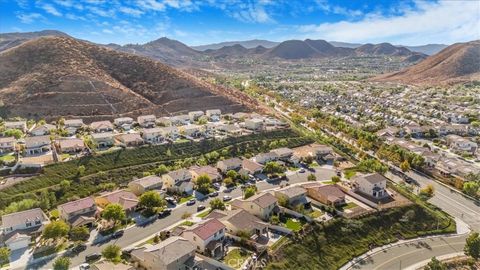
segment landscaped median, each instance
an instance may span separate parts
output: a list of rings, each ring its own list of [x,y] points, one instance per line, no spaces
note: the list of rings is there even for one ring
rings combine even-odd
[[[317,224],[310,224],[305,226],[304,230],[299,232],[300,236],[290,238],[280,245],[276,245],[272,248],[271,255],[272,260],[266,269],[337,269],[352,259],[366,252],[372,248],[395,242],[401,239],[406,239],[435,234],[455,233],[456,229],[454,220],[443,212],[430,209],[417,204],[398,208],[394,208],[383,211],[358,219],[335,219],[323,225]]]

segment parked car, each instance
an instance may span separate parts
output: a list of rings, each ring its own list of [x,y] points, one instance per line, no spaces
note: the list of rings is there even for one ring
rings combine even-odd
[[[112,238],[115,239],[122,237],[124,234],[124,230],[121,230],[117,231],[112,234]]]
[[[174,205],[178,202],[172,197],[168,197],[164,199],[166,200],[166,202]]]
[[[90,254],[85,257],[85,261],[92,261],[99,260],[101,258],[101,254],[97,253],[93,253],[91,254]]]
[[[87,249],[87,246],[84,244],[79,244],[77,245],[70,250],[75,253],[79,253]]]
[[[235,188],[235,186],[231,186],[233,187],[229,187],[224,190],[224,192],[228,193],[232,192]]]
[[[217,190],[219,190],[221,186],[219,183],[213,183],[213,188]]]
[[[299,173],[305,173],[305,168],[304,170],[303,168],[299,170]]]
[[[201,205],[197,206],[197,212],[204,210],[206,208],[205,205]]]
[[[158,218],[162,218],[167,216],[171,214],[172,210],[170,209],[165,209],[161,211],[158,214]]]
[[[210,197],[216,197],[220,194],[219,193],[215,191],[215,192],[210,193],[209,196]]]
[[[189,206],[193,205],[197,202],[196,201],[195,199],[190,199],[189,202],[188,200],[186,204]]]
[[[225,201],[229,201],[233,199],[231,198],[233,197],[226,195],[224,197],[223,195],[223,199],[224,203]]]
[[[80,265],[79,268],[81,270],[86,270],[90,269],[90,265],[86,263],[84,263]]]

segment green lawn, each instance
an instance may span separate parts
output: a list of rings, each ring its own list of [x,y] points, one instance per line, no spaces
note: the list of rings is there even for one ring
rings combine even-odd
[[[323,215],[323,212],[319,210],[313,210],[312,212],[307,215],[310,216],[311,218],[315,218],[314,219],[319,217]]]
[[[67,153],[63,154],[60,155],[60,160],[63,161],[71,157],[71,155]]]
[[[285,227],[292,230],[293,231],[299,231],[302,227],[303,226],[301,222],[299,221],[294,221],[294,220],[290,218],[286,221],[285,226]]]
[[[332,181],[322,181],[321,183],[327,185],[329,185],[336,184]]]
[[[178,204],[186,203],[188,201],[193,198],[195,197],[192,195],[191,195],[187,197],[183,197],[180,199]]]
[[[7,155],[0,156],[0,161],[3,161],[5,163],[10,163],[15,161],[15,157],[13,153],[9,153],[11,154],[5,154]]]
[[[231,267],[236,269],[240,269],[244,262],[251,256],[251,252],[248,251],[240,248],[230,251],[224,258],[224,263]]]
[[[352,170],[345,170],[344,174],[345,176],[345,178],[350,179],[356,175],[356,171]]]
[[[342,211],[343,210],[351,209],[358,206],[358,205],[353,202],[350,202],[340,207]]]
[[[195,224],[194,222],[190,221],[186,220],[188,221],[184,221],[184,222],[179,225],[181,226],[191,226]]]
[[[207,216],[211,211],[212,210],[206,210],[196,215],[198,217],[203,218]]]

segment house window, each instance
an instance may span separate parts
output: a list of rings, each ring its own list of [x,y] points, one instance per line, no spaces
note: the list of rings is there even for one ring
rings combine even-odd
[[[37,225],[41,224],[41,221],[40,220],[36,220],[35,223],[35,225]]]
[[[194,235],[193,240],[196,241],[196,237]]]
[[[26,227],[28,227],[32,226],[31,222],[27,222],[26,225]]]

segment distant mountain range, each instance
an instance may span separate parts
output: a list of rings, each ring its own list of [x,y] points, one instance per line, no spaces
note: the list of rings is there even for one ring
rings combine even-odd
[[[217,87],[199,80],[188,74],[148,58],[118,51],[69,37],[49,36],[30,40],[0,53],[0,99],[4,105],[3,111],[9,116],[42,117],[49,119],[65,116],[92,119],[102,119],[120,116],[135,116],[142,114],[155,113],[159,115],[167,115],[171,113],[184,113],[190,110],[201,110],[218,108],[225,112],[247,111],[256,108],[258,103],[239,91]],[[176,50],[192,50],[175,43],[172,43]],[[155,43],[146,46],[156,47]]]
[[[431,55],[435,54],[439,52],[445,48],[449,46],[448,45],[442,44],[429,44],[425,45],[415,46],[395,45],[397,47],[404,47],[410,50],[410,51],[422,53],[427,55]],[[334,41],[329,41],[330,44],[337,47],[356,48],[360,47],[365,44],[355,43],[340,42]]]
[[[216,50],[221,48],[236,45],[240,45],[245,48],[249,49],[258,47],[259,46],[267,48],[271,48],[279,44],[279,42],[275,42],[266,40],[253,39],[255,40],[237,41],[223,42],[211,44],[196,46],[190,46],[194,49],[199,51],[212,50]]]
[[[429,85],[436,84],[450,84],[473,81],[480,81],[480,40],[463,43],[457,43],[449,46],[440,52],[418,63],[403,70],[396,72],[379,76],[372,80],[379,81],[398,82],[410,84],[425,84]]]

